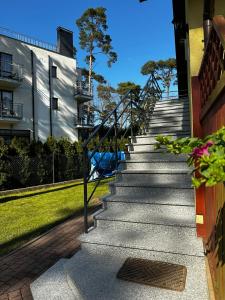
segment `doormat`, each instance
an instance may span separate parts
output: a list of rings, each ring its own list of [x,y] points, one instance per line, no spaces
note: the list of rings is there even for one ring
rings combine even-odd
[[[173,264],[165,262],[148,260],[146,259],[132,258],[128,257],[121,268],[117,274],[117,278],[124,280],[156,287],[180,292],[185,289],[185,284],[186,280],[187,270],[185,266]]]

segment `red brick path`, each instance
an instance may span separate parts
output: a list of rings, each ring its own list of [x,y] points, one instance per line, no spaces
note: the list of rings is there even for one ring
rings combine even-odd
[[[0,300],[28,300],[33,299],[30,290],[30,283],[36,279],[41,274],[54,264],[61,258],[69,258],[79,249],[80,245],[79,241],[76,238],[80,235],[83,230],[83,217],[76,217],[65,222],[57,226],[44,235],[19,249],[6,256],[0,257]]]

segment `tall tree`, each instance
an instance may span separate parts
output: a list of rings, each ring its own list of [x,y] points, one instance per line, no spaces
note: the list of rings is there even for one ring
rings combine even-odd
[[[160,81],[167,94],[167,96],[169,96],[170,88],[172,84],[176,84],[176,79],[177,75],[176,70],[176,59],[172,58],[170,58],[166,60],[153,61],[151,60],[147,62],[142,66],[141,71],[142,75],[147,75],[152,73],[155,75],[156,79]]]
[[[79,31],[80,47],[87,51],[86,61],[89,65],[89,88],[91,91],[92,79],[93,67],[93,63],[96,59],[96,54],[100,53],[105,54],[108,58],[107,63],[109,67],[117,61],[117,54],[113,50],[111,43],[112,41],[110,35],[107,34],[108,27],[107,22],[106,9],[102,7],[98,7],[96,8],[90,8],[86,10],[80,18],[76,21]]]

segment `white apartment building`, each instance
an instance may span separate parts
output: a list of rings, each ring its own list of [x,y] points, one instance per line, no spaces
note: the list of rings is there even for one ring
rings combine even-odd
[[[0,136],[9,141],[15,136],[25,137],[30,140],[34,139],[44,141],[50,136],[58,137],[68,137],[72,142],[78,139],[78,130],[92,126],[85,116],[85,102],[92,100],[92,92],[88,87],[86,81],[82,81],[81,71],[76,67],[76,60],[74,56],[73,32],[58,26],[57,31],[57,44],[56,46],[16,33],[4,28],[0,28]]]

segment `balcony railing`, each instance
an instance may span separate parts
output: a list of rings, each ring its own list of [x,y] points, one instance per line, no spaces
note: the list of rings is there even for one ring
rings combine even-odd
[[[7,106],[3,106],[5,105],[0,104],[0,119],[8,119],[21,120],[23,117],[23,104],[19,103],[14,103],[14,104]]]
[[[76,81],[75,86],[74,84],[75,96],[81,96],[81,95],[91,98],[93,96],[93,92],[92,88],[93,87],[89,88],[89,83],[87,81],[83,81],[79,80],[80,81]]]
[[[6,28],[0,27],[0,35],[2,35],[18,40],[35,46],[46,49],[52,51],[57,52],[57,47],[54,45],[47,42],[42,41],[32,37],[27,36],[23,34],[10,30]]]
[[[93,115],[88,116],[88,115],[83,116],[75,115],[75,126],[79,128],[90,128],[94,127],[94,119]]]
[[[23,77],[23,66],[22,66],[18,64],[12,63],[5,61],[0,61],[0,79],[9,79],[17,81],[22,81]]]

